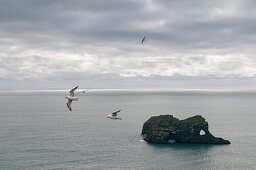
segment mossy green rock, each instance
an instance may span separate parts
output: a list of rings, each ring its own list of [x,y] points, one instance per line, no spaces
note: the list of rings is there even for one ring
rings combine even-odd
[[[169,140],[181,143],[198,143],[219,144],[230,144],[230,142],[221,138],[214,137],[209,131],[208,128],[208,124],[202,116],[198,115],[191,117],[188,118],[184,120],[180,120],[176,118],[171,115],[162,115],[158,116],[154,116],[149,119],[144,123],[142,131],[142,135],[143,135],[147,136],[143,139],[146,141],[153,143],[165,144],[170,143]],[[202,135],[200,135],[200,131],[202,131],[205,133]]]

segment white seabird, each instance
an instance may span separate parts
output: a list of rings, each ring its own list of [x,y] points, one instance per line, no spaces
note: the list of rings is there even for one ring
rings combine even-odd
[[[113,119],[117,119],[121,120],[121,118],[117,116],[117,112],[118,113],[122,110],[118,110],[118,111],[112,113],[112,115],[108,115],[107,118]]]
[[[76,97],[74,97],[74,92],[78,87],[79,86],[76,87],[71,90],[70,91],[70,96],[68,96],[64,97],[68,99],[67,106],[70,111],[72,111],[71,106],[72,101],[78,101],[78,98]]]

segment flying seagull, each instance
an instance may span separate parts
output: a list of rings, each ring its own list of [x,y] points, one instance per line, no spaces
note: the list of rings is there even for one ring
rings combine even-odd
[[[78,98],[76,97],[74,97],[74,91],[79,87],[77,86],[71,90],[70,91],[70,96],[68,96],[64,97],[68,99],[67,106],[70,111],[72,111],[71,106],[72,101],[78,101]]]
[[[108,115],[107,118],[114,119],[120,119],[121,121],[121,118],[117,116],[117,112],[118,113],[122,110],[118,110],[118,111],[112,113],[112,115]]]
[[[145,36],[144,36],[141,42],[143,44],[145,40]]]

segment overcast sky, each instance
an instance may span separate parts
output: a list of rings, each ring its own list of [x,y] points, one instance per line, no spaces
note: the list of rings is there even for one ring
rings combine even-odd
[[[82,88],[184,88],[243,89],[254,88],[256,80],[256,0],[216,0],[212,1],[198,0],[76,0],[0,0],[0,90],[11,89],[65,89],[78,85]],[[145,35],[146,37],[144,44],[140,42]]]

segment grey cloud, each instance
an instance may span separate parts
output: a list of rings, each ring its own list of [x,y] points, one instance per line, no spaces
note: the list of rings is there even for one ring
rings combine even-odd
[[[255,30],[256,26],[255,22],[256,16],[255,10],[256,2],[252,0],[219,1],[210,1],[198,0],[194,1],[144,0],[140,1],[130,0],[121,1],[117,0],[84,0],[71,1],[61,0],[52,1],[26,0],[22,1],[14,0],[0,1],[0,77],[16,79],[55,79],[61,80],[65,79],[79,80],[84,78],[75,75],[78,74],[87,75],[88,81],[95,81],[93,74],[100,81],[106,81],[102,78],[112,75],[121,79],[127,79],[147,77],[161,77],[190,76],[194,77],[203,76],[208,80],[207,76],[226,77],[232,76],[233,78],[254,76],[256,72],[255,68],[256,62],[254,58],[256,38]],[[143,46],[140,41],[145,34],[146,40]]]

